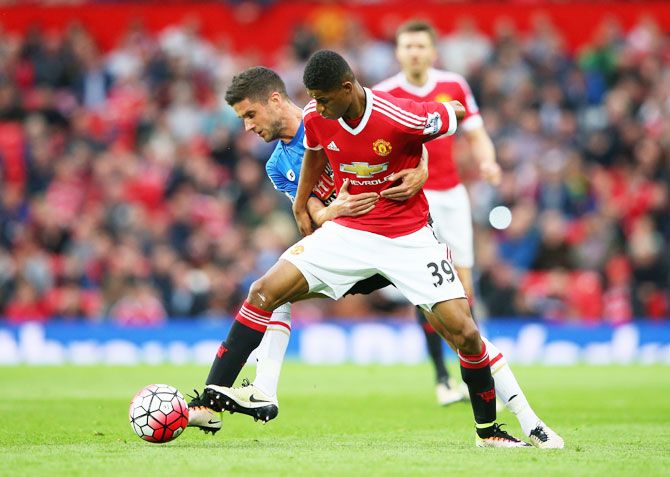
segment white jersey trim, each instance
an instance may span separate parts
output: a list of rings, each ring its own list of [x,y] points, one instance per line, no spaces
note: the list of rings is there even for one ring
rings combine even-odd
[[[403,126],[413,129],[419,130],[423,130],[424,128],[423,126],[419,126],[411,124],[406,122],[394,115],[384,110],[377,107],[373,107],[373,110],[389,118],[395,122]]]
[[[408,81],[404,73],[401,72],[381,82],[373,88],[387,92],[395,88],[399,88],[409,93],[423,98],[429,95],[437,86],[441,82],[451,82],[458,83],[468,97],[469,88],[467,82],[463,76],[458,73],[430,68],[427,75],[427,80],[425,84],[421,86],[414,85]],[[475,102],[474,108],[469,103],[468,108],[471,109],[471,113],[476,113],[478,109]]]
[[[365,109],[363,116],[359,124],[355,128],[351,128],[346,122],[343,118],[339,118],[338,121],[342,128],[348,132],[353,135],[357,135],[362,132],[366,125],[371,115],[372,111],[372,103],[373,97],[372,93],[369,88],[364,88],[366,98]]]
[[[449,127],[447,131],[444,135],[452,135],[456,132],[457,126],[457,120],[455,111],[452,105],[448,103],[442,103],[445,107],[447,111],[449,119]]]
[[[305,148],[310,150],[317,151],[323,149],[323,147],[320,143],[318,146],[314,147],[310,147],[307,142],[307,138],[305,135],[303,138],[303,144]]]
[[[315,100],[311,100],[304,108],[302,114],[302,115],[303,121],[307,115],[312,112],[316,112],[316,102]]]
[[[404,90],[416,96],[425,97],[435,89],[437,85],[435,70],[431,68],[428,71],[427,80],[425,84],[421,86],[414,85],[408,81],[404,73],[398,73],[398,86]]]
[[[424,124],[428,117],[424,116],[419,116],[411,112],[405,110],[385,99],[375,95],[375,100],[379,103],[396,112],[400,115],[407,117],[408,120],[414,120],[418,124]]]
[[[305,107],[302,114],[303,122],[308,114],[313,113],[311,112],[316,112],[316,100],[311,100]],[[320,144],[315,147],[310,147],[307,142],[307,135],[305,134],[303,138],[303,146],[307,149],[316,151],[324,148]]]
[[[409,128],[420,130],[424,130],[426,119],[420,122],[412,119],[390,110],[381,104],[375,103],[373,106],[373,110],[378,112],[386,116],[400,124]]]

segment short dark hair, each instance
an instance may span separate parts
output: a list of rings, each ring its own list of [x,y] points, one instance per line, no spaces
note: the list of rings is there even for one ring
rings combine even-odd
[[[288,96],[285,84],[276,72],[268,68],[261,66],[256,66],[247,69],[234,77],[225,94],[225,99],[228,104],[232,106],[246,99],[257,101],[267,101],[270,96],[273,92],[277,92],[287,99]]]
[[[310,57],[305,67],[303,78],[303,82],[306,88],[312,90],[331,91],[339,87],[345,81],[353,81],[355,78],[350,66],[342,56],[335,52],[330,50],[319,50]]]
[[[395,38],[397,44],[399,36],[404,33],[425,32],[429,35],[433,45],[436,45],[437,41],[437,35],[435,30],[433,26],[428,22],[424,20],[412,19],[400,25],[397,30]]]

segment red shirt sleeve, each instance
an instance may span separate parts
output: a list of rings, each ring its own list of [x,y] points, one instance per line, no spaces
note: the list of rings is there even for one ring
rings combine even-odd
[[[305,133],[304,135],[303,144],[306,149],[315,150],[323,149],[314,128],[313,119],[316,114],[316,102],[313,100],[307,104],[303,110],[303,120]]]
[[[410,135],[421,136],[423,143],[440,136],[454,134],[458,124],[455,112],[452,106],[447,103],[436,102],[432,101],[426,102],[420,102],[408,99],[395,97],[387,93],[375,91],[373,109],[393,120]]]
[[[456,131],[458,122],[453,108],[449,103],[433,102],[418,102],[410,100],[405,100],[397,99],[397,105],[412,117],[416,118],[420,120],[419,125],[422,127],[417,127],[410,129],[412,133],[423,137],[424,142],[445,135],[453,135]]]

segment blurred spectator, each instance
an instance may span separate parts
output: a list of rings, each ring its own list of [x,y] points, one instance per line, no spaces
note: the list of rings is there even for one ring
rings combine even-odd
[[[108,71],[100,54],[92,43],[88,43],[81,53],[81,70],[75,80],[74,85],[75,94],[80,104],[87,109],[96,110],[103,106],[109,94],[113,80],[112,74]]]
[[[631,293],[631,274],[630,267],[624,256],[614,257],[606,264],[605,275],[607,286],[606,290],[603,296],[604,307],[603,312],[603,316],[606,321],[616,324],[627,322],[631,320],[633,316]]]
[[[8,303],[4,313],[9,323],[16,324],[29,321],[47,321],[49,314],[39,297],[39,292],[27,281],[21,280],[17,285],[14,296]]]
[[[499,255],[502,260],[512,265],[517,269],[526,270],[532,265],[536,257],[539,244],[539,236],[534,224],[536,217],[536,208],[531,202],[527,201],[515,205],[512,209],[512,221],[510,225],[501,235],[501,239],[499,242]]]
[[[569,270],[574,269],[576,265],[575,261],[574,252],[570,244],[566,241],[567,224],[562,215],[556,211],[548,211],[539,216],[540,226],[540,243],[530,268],[537,270],[548,270],[558,268]]]
[[[486,306],[486,311],[489,317],[505,317],[507,318],[516,317],[523,314],[523,310],[519,308],[517,301],[518,291],[516,287],[516,279],[513,267],[506,263],[501,261],[484,270],[479,278],[479,292]]]
[[[150,325],[157,324],[165,320],[166,313],[153,288],[148,282],[142,281],[136,282],[130,279],[126,284],[121,298],[112,307],[109,312],[111,319],[120,324],[137,326],[140,325]]]
[[[447,70],[455,72],[464,76],[468,76],[478,69],[484,64],[491,54],[492,50],[490,39],[477,30],[476,24],[474,18],[461,16],[457,19],[455,29],[441,39],[439,46],[440,54],[443,67]]]
[[[101,50],[84,24],[74,24],[59,32],[32,27],[21,37],[0,30],[0,313],[13,323],[34,319],[110,319],[126,324],[158,324],[169,316],[218,318],[235,312],[248,286],[297,238],[289,203],[275,192],[265,177],[264,163],[273,147],[246,133],[223,96],[233,74],[259,61],[254,51],[236,54],[225,37],[213,42],[203,36],[199,19],[190,17],[154,35],[138,21],[132,22],[111,50]],[[547,15],[532,16],[528,32],[520,32],[510,19],[497,19],[491,38],[480,32],[472,18],[461,18],[440,42],[441,65],[468,76],[505,174],[497,190],[480,183],[467,155],[458,158],[473,198],[482,316],[536,316],[553,320],[605,320],[618,324],[638,317],[667,318],[670,313],[670,58],[670,36],[645,15],[627,32],[611,17],[592,27],[589,41],[576,52],[569,51],[560,31]],[[337,4],[316,7],[308,21],[298,24],[273,65],[286,80],[288,90],[300,105],[308,100],[301,83],[304,60],[318,47],[335,47],[345,55],[363,81],[369,84],[393,72],[392,21],[381,27],[379,39]],[[389,291],[366,298],[358,296],[339,303],[326,300],[296,305],[296,316],[314,318],[412,313]],[[507,229],[493,231],[488,222],[488,211],[501,204],[510,208],[513,220]],[[245,1],[235,11],[243,19],[261,13]]]

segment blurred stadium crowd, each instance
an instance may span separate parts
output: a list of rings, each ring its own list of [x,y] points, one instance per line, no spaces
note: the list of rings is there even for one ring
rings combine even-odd
[[[152,35],[138,23],[130,26],[112,51],[100,51],[85,25],[73,24],[63,34],[33,28],[23,37],[0,32],[0,313],[12,324],[31,319],[107,319],[129,324],[158,322],[169,317],[226,316],[237,309],[250,283],[276,261],[280,253],[298,238],[287,199],[275,192],[265,176],[264,163],[273,147],[246,133],[222,97],[233,74],[257,62],[254,57],[233,55],[225,42],[213,43],[200,36],[197,21],[191,20]],[[439,66],[464,74],[472,86],[505,174],[498,190],[478,181],[463,144],[458,144],[462,175],[471,192],[475,225],[479,316],[536,316],[550,320],[603,320],[619,323],[638,317],[667,318],[670,314],[670,37],[650,18],[641,18],[634,28],[624,32],[612,18],[593,26],[592,41],[574,53],[567,50],[560,34],[547,17],[537,16],[532,32],[520,34],[512,23],[500,20],[492,37],[481,34],[472,20],[463,17],[454,31],[441,33]],[[372,38],[359,23],[342,18],[344,29],[320,28],[319,22],[299,27],[274,64],[299,106],[307,101],[301,84],[302,66],[310,53],[322,46],[339,49],[355,67],[362,83],[372,85],[397,71],[391,38]],[[298,318],[349,317],[389,314],[413,316],[393,295],[379,293],[371,297],[353,297],[338,303],[324,300],[296,307]],[[511,226],[501,231],[491,228],[488,211],[499,204],[512,210]]]

